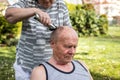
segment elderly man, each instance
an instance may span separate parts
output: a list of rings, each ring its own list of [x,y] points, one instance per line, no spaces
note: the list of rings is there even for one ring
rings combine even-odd
[[[73,58],[75,54],[76,49],[78,41],[78,36],[75,30],[69,27],[65,27],[66,26],[62,27],[58,27],[55,31],[52,32],[50,39],[50,43],[51,47],[53,50],[53,54],[49,61],[47,62],[42,63],[40,66],[33,69],[31,77],[31,80],[93,80],[88,70],[84,64],[82,63],[84,62],[78,62],[80,61],[73,60]]]

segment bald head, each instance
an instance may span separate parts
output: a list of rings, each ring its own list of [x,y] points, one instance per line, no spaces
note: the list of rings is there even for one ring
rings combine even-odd
[[[52,59],[56,61],[58,65],[59,64],[66,64],[70,62],[71,62],[71,61],[73,58],[74,54],[75,54],[78,41],[78,36],[75,30],[72,28],[65,26],[61,27],[59,27],[54,31],[53,32],[51,35],[51,40],[50,44],[52,49],[53,49],[53,54]]]
[[[52,33],[50,39],[50,41],[57,41],[61,39],[71,38],[75,38],[78,39],[78,35],[74,29],[70,27],[64,26],[60,27],[59,27],[54,31]]]

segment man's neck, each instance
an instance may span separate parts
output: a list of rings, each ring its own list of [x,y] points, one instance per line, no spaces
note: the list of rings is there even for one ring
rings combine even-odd
[[[73,70],[73,67],[72,62],[66,63],[57,62],[54,58],[51,58],[48,62],[55,67],[60,70],[67,72],[69,72]]]

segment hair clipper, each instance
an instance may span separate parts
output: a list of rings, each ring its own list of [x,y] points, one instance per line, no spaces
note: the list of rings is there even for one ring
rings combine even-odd
[[[58,27],[53,24],[51,24],[47,26],[50,26],[48,27],[50,31],[51,30],[52,31],[56,29]],[[38,22],[40,17],[36,12],[34,19],[38,20]]]

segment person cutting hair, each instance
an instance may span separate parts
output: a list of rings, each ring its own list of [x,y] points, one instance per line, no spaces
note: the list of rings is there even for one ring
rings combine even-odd
[[[16,80],[29,80],[31,72],[34,67],[39,65],[39,63],[44,62],[49,60],[52,54],[52,50],[50,47],[49,41],[51,32],[52,32],[49,28],[50,26],[48,25],[53,24],[56,26],[71,26],[68,9],[67,8],[63,0],[17,0],[19,1],[10,6],[6,9],[5,18],[6,18],[8,22],[13,23],[13,24],[18,22],[21,21],[22,21],[22,29],[20,38],[18,42],[18,44],[16,50],[16,60],[14,64],[15,74],[15,76]],[[36,15],[40,16],[39,17],[38,20],[35,19]]]

